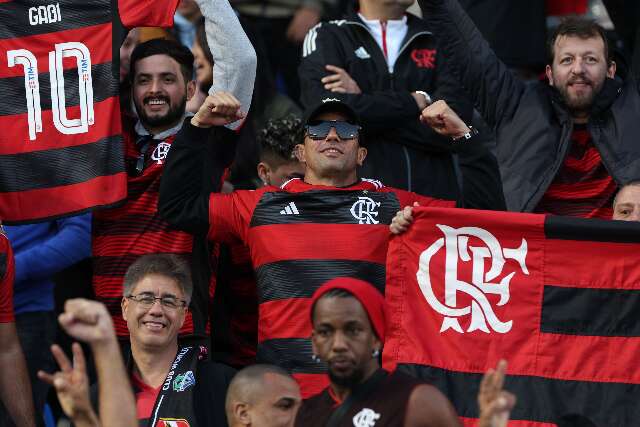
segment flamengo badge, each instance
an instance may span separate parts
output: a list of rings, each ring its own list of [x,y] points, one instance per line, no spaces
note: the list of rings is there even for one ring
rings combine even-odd
[[[167,143],[161,141],[153,152],[151,158],[152,160],[157,162],[157,164],[162,164],[162,163],[166,158],[168,154],[171,147],[171,145]]]
[[[511,330],[513,322],[498,319],[486,294],[501,295],[497,305],[502,306],[510,300],[509,284],[516,272],[510,273],[497,283],[490,282],[501,274],[507,259],[516,260],[524,274],[529,274],[526,264],[527,248],[527,241],[523,238],[520,247],[514,249],[502,248],[497,238],[486,230],[476,227],[453,228],[439,223],[437,227],[443,232],[444,236],[436,241],[420,255],[417,281],[422,292],[428,303],[435,311],[444,316],[440,332],[450,329],[463,333],[458,319],[471,314],[471,321],[466,332],[481,331],[490,333],[489,327],[496,332],[504,334]],[[444,247],[445,259],[444,303],[438,300],[432,288],[430,260]],[[468,283],[458,278],[458,260],[465,262],[472,261],[472,283]],[[458,307],[456,303],[456,296],[459,291],[468,295],[473,299],[470,306]],[[470,237],[480,239],[485,246],[468,246]],[[486,265],[491,267],[485,272]]]
[[[364,408],[353,417],[353,427],[374,427],[378,419],[380,419],[381,415],[372,410],[368,408]]]
[[[381,204],[380,202],[376,202],[372,199],[368,197],[359,197],[357,201],[351,207],[350,211],[353,217],[359,221],[358,224],[379,224],[379,221],[375,219],[379,215],[377,210]]]

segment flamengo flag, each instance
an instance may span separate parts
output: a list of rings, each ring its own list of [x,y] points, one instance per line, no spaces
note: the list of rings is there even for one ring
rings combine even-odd
[[[392,239],[388,253],[386,296],[389,306],[389,323],[383,358],[385,368],[398,367],[433,383],[450,398],[466,426],[473,426],[478,413],[476,397],[482,373],[504,358],[510,363],[505,388],[517,395],[518,401],[509,426],[553,426],[559,417],[568,414],[581,414],[591,419],[598,427],[640,426],[640,224],[614,221],[589,220],[539,215],[451,209],[415,208],[414,223],[406,234]]]

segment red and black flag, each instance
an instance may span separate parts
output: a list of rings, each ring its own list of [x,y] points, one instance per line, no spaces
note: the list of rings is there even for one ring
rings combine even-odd
[[[389,305],[389,329],[382,360],[387,368],[399,367],[433,383],[450,398],[466,425],[472,426],[478,414],[476,397],[482,374],[504,357],[510,363],[505,388],[518,395],[518,403],[512,413],[510,426],[553,426],[563,417],[581,415],[600,427],[637,425],[640,418],[640,252],[640,224],[524,214],[448,209],[415,208],[415,222],[406,234],[392,239],[388,253],[386,297]]]
[[[126,180],[120,118],[118,69],[115,65],[119,47],[118,29],[140,26],[171,26],[178,0],[63,0],[46,2],[33,0],[0,0],[0,125],[0,218],[7,223],[44,220],[118,202],[126,197]]]

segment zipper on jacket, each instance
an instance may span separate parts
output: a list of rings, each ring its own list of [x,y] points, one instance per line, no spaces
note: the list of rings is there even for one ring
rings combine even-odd
[[[412,188],[412,167],[410,157],[406,146],[402,145],[403,152],[405,156],[407,167],[407,191],[413,191]]]

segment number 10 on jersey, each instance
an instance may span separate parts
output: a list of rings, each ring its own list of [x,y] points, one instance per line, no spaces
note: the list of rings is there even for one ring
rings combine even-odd
[[[88,127],[94,124],[93,91],[91,72],[91,63],[90,52],[85,44],[78,42],[68,42],[54,45],[56,50],[49,52],[49,68],[51,92],[51,107],[54,125],[59,132],[66,135],[78,134],[88,132]],[[43,131],[37,58],[28,50],[21,49],[7,51],[8,66],[13,67],[21,64],[24,70],[29,134],[30,140],[35,140],[37,134]],[[80,118],[70,119],[67,116],[63,68],[63,59],[69,57],[76,57],[79,85],[79,96]]]

